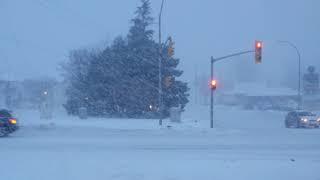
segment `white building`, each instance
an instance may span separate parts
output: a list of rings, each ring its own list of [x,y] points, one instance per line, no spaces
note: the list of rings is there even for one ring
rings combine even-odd
[[[222,92],[221,91],[217,92],[217,103],[227,105],[239,105],[246,108],[251,109],[255,108],[260,109],[271,109],[286,110],[295,109],[298,103],[298,91],[289,88],[279,87],[269,87],[264,83],[240,83],[235,85],[234,89]]]

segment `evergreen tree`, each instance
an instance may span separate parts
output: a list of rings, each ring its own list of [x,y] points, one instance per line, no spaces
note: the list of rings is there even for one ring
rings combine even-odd
[[[135,13],[136,17],[130,21],[134,22],[133,23],[133,26],[130,28],[128,36],[129,45],[133,47],[139,47],[149,45],[145,42],[150,42],[152,39],[154,31],[151,29],[149,29],[151,24],[153,23],[153,19],[151,16],[151,10],[150,1],[148,0],[141,0],[142,4],[140,7],[138,7]]]
[[[151,27],[153,20],[151,16],[150,0],[141,0],[142,4],[135,13],[135,17],[132,21],[132,25],[126,38],[117,37],[110,46],[106,47],[103,52],[97,52],[93,53],[86,50],[72,51],[69,62],[64,69],[66,73],[65,76],[69,83],[67,94],[68,100],[66,104],[67,111],[71,114],[77,114],[79,107],[87,107],[90,116],[108,116],[141,118],[156,117],[159,115],[158,89],[159,79],[158,59],[160,55],[158,51],[159,46],[153,38],[154,33]],[[180,60],[169,55],[167,46],[165,46],[161,54],[162,64],[163,102],[164,106],[163,111],[166,118],[169,114],[170,107],[179,107],[184,108],[188,101],[188,89],[187,84],[177,80],[183,72],[177,69]]]
[[[69,56],[69,62],[65,64],[62,66],[64,74],[63,75],[65,78],[68,84],[68,86],[66,90],[67,101],[65,105],[64,105],[68,113],[74,115],[78,114],[78,109],[83,106],[84,106],[84,101],[88,96],[89,93],[88,88],[90,86],[87,75],[90,61],[88,60],[92,58],[92,54],[86,50],[80,49],[82,50],[76,50],[71,52]]]
[[[142,0],[142,5],[138,7],[135,13],[135,18],[131,20],[133,24],[129,31],[128,38],[128,46],[130,59],[129,57],[128,62],[128,74],[132,79],[132,87],[135,87],[130,93],[131,97],[128,105],[130,106],[129,111],[130,116],[136,116],[143,115],[144,112],[149,110],[149,105],[157,106],[157,86],[158,82],[157,75],[159,71],[157,67],[157,62],[158,57],[157,48],[157,44],[152,40],[154,31],[150,28],[153,22],[153,18],[151,16],[151,9],[149,0]]]

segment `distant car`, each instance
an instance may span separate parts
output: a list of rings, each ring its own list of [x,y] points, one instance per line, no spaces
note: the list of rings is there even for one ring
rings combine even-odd
[[[16,118],[14,118],[11,112],[11,111],[5,109],[1,109],[3,110],[0,110],[0,137],[2,137],[6,136],[11,133],[12,133],[18,129],[18,123]]]
[[[286,128],[319,128],[320,124],[320,118],[315,114],[311,112],[305,111],[293,111],[288,113],[285,119],[285,124]]]

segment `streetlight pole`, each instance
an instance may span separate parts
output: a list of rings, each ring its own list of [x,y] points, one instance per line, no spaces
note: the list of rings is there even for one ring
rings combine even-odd
[[[159,16],[159,33],[158,31],[159,37],[159,54],[158,58],[159,72],[159,90],[158,94],[159,112],[160,116],[159,120],[159,124],[161,127],[162,123],[162,91],[162,45],[161,28],[161,24],[162,12],[165,0],[162,0]]]
[[[302,109],[301,108],[301,55],[299,50],[295,44],[289,41],[278,41],[279,43],[286,44],[294,48],[295,49],[298,56],[298,110]]]

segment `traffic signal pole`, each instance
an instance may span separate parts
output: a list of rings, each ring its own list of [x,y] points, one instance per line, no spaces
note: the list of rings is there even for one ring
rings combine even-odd
[[[214,118],[213,112],[214,108],[214,91],[211,87],[211,96],[210,107],[211,105],[210,110],[210,128],[213,128],[213,122],[214,122],[213,118]],[[211,82],[214,78],[214,60],[212,56],[211,59]]]
[[[239,56],[244,54],[253,53],[256,51],[254,50],[247,50],[249,51],[244,51],[236,53],[221,57],[217,58],[215,58],[211,57],[211,82],[214,78],[214,63],[215,63],[222,60],[230,58],[235,56]],[[210,128],[213,128],[214,126],[214,93],[215,89],[213,88],[211,88],[210,106]]]

